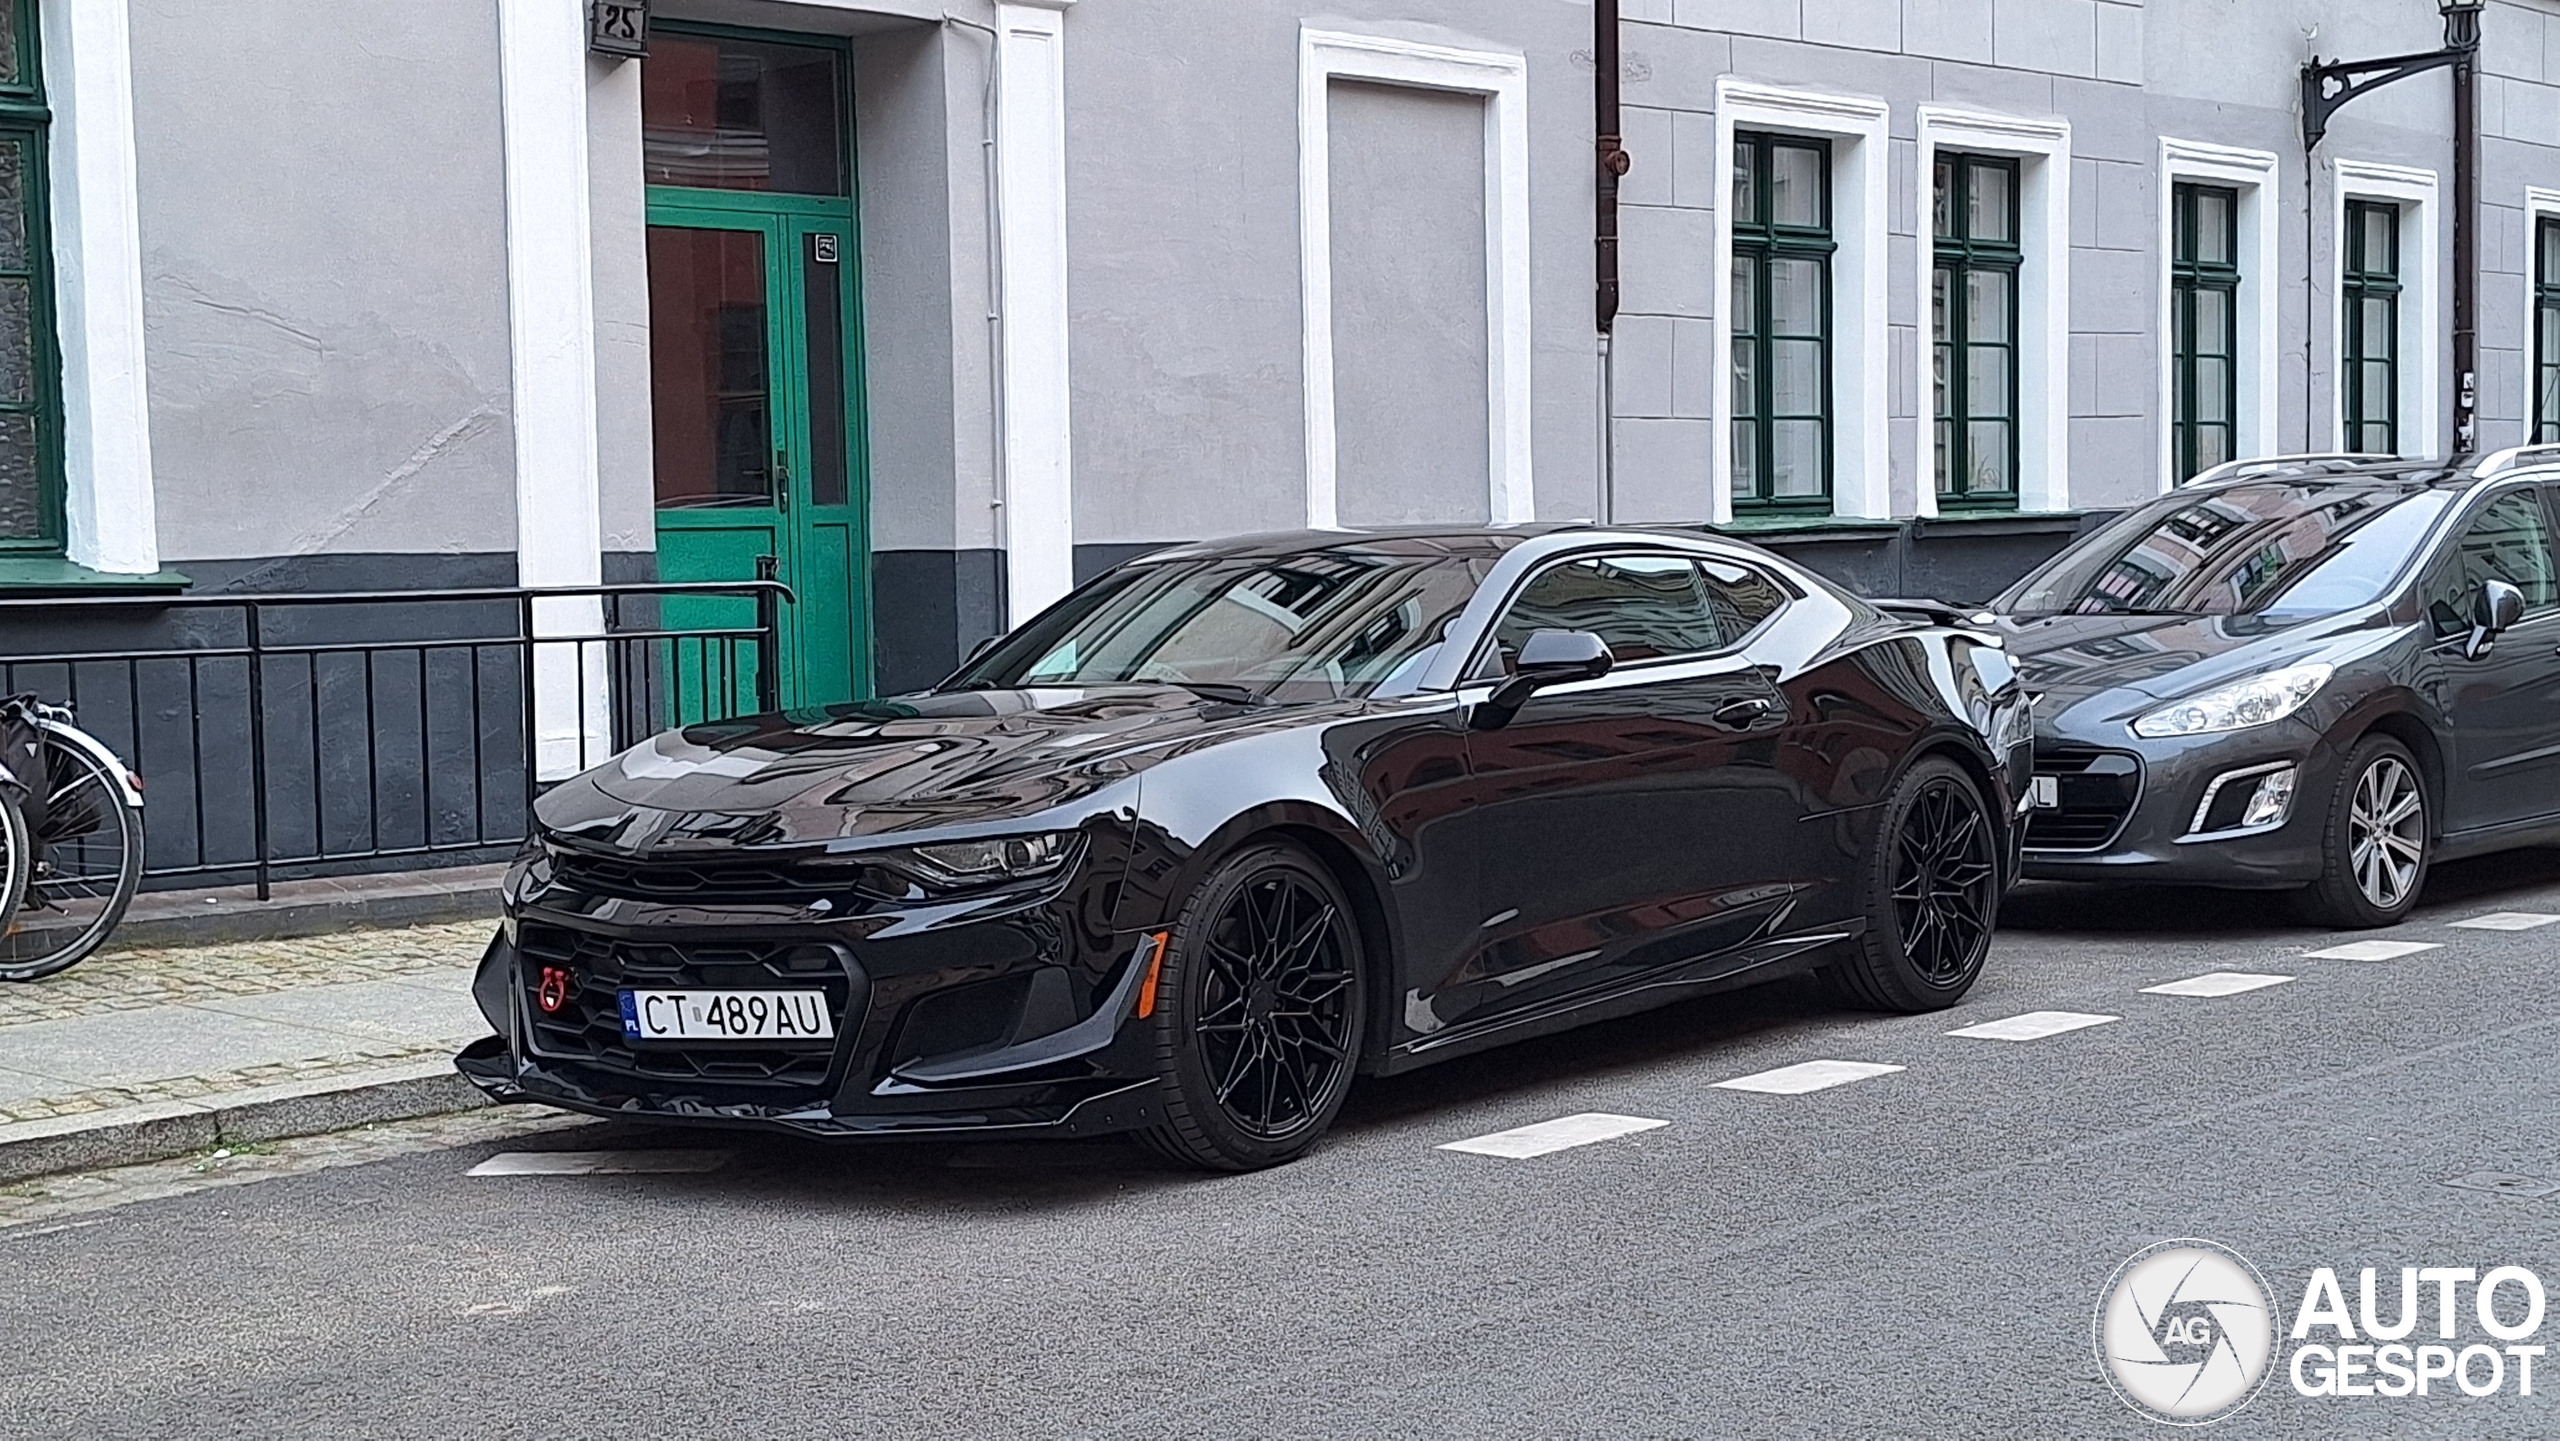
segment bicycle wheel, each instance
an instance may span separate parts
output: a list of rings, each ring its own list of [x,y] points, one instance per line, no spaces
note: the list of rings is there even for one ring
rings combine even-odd
[[[15,797],[6,788],[0,788],[0,935],[5,935],[12,927],[24,893],[31,868],[31,843],[22,811]]]
[[[47,801],[44,819],[31,838],[32,863],[16,918],[0,931],[0,981],[30,981],[65,970],[95,951],[119,922],[138,887],[143,859],[143,835],[138,811],[127,804],[121,779],[96,757],[48,730],[44,737]]]

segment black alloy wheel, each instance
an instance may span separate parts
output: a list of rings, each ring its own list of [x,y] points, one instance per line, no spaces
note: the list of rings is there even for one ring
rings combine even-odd
[[[1174,929],[1158,985],[1154,1020],[1166,1116],[1144,1135],[1158,1150],[1187,1163],[1217,1170],[1244,1171],[1290,1160],[1316,1142],[1340,1109],[1356,1065],[1363,1012],[1361,937],[1348,900],[1327,870],[1293,845],[1261,845],[1229,858],[1195,893]]]
[[[1868,876],[1867,927],[1850,954],[1825,971],[1836,993],[1852,1004],[1885,1011],[1922,1012],[1955,1004],[1977,979],[1988,951],[2003,887],[1999,861],[2003,841],[1977,782],[1954,761],[1932,756],[1917,763],[1899,780],[1884,806]]]
[[[2339,929],[2375,928],[2397,924],[2415,907],[2429,870],[2431,813],[2424,772],[2403,743],[2377,732],[2363,737],[2350,751],[2326,799],[2323,823],[2323,875],[2296,895],[2298,910],[2312,923]]]

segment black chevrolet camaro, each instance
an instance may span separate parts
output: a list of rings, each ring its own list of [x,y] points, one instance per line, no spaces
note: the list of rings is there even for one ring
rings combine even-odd
[[[2026,700],[1999,641],[1927,606],[1865,603],[1760,550],[1693,532],[1529,527],[1284,535],[1169,549],[1095,579],[927,693],[666,732],[546,794],[474,992],[498,1034],[465,1050],[459,1068],[491,1095],[614,1116],[776,1128],[830,1137],[1135,1132],[1182,1161],[1235,1170],[1289,1160],[1323,1133],[1357,1073],[1387,1073],[1726,987],[1819,968],[1853,1004],[1912,1012],[1954,1004],[1979,974],[2002,889],[2014,876],[2032,733]]]

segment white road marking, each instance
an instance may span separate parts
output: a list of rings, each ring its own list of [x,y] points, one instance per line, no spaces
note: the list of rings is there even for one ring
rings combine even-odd
[[[2223,997],[2292,982],[2296,977],[2264,974],[2216,972],[2188,979],[2143,989],[2143,993],[2195,997]]]
[[[1890,1064],[1828,1060],[1815,1060],[1715,1083],[1716,1087],[1779,1095],[1797,1095],[1901,1071],[1906,1067]]]
[[[1949,1036],[2016,1042],[2029,1041],[2114,1022],[2122,1018],[2116,1016],[2060,1011],[2038,1011],[1949,1031]]]
[[[551,1151],[499,1153],[468,1170],[467,1177],[505,1176],[561,1176],[698,1173],[713,1171],[730,1161],[732,1153],[724,1150],[660,1150],[652,1151]]]
[[[2442,947],[2440,943],[2379,940],[2368,940],[2343,944],[2305,953],[2306,957],[2355,961],[2379,961],[2395,959]]]
[[[2500,931],[2523,931],[2560,921],[2560,915],[2530,912],[2505,912],[2501,911],[2468,918],[2450,923],[2454,928],[2461,928]]]
[[[1460,1141],[1441,1144],[1440,1149],[1515,1159],[1523,1159],[1667,1126],[1669,1121],[1603,1113],[1580,1113]]]

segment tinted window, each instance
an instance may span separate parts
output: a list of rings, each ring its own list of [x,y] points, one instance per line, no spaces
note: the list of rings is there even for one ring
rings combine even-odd
[[[1700,562],[1708,608],[1719,632],[1719,644],[1731,644],[1740,640],[1784,605],[1788,594],[1770,577],[1748,567],[1708,559]]]
[[[1093,582],[953,678],[952,687],[1081,686],[1137,682],[1214,683],[1297,699],[1372,692],[1388,679],[1415,673],[1475,592],[1494,559],[1417,547],[1414,551],[1352,549],[1132,565]]]
[[[2515,585],[2524,595],[2528,612],[2544,610],[2560,602],[2542,504],[2533,490],[2515,490],[2494,499],[2466,526],[2449,563],[2429,587],[2429,616],[2438,636],[2466,633],[2471,625],[2472,597],[2486,580],[2497,579]]]
[[[2268,481],[2173,494],[2126,515],[2070,547],[2023,580],[1995,605],[2014,614],[2141,613],[2180,615],[2321,615],[2372,602],[2390,588],[2453,499],[2451,492],[2369,485]]]
[[[1585,631],[1601,636],[1619,662],[1711,651],[1723,643],[1695,563],[1682,557],[1629,555],[1583,558],[1556,565],[1536,575],[1515,600],[1494,633],[1498,658],[1506,673],[1527,635],[1542,629]]]

